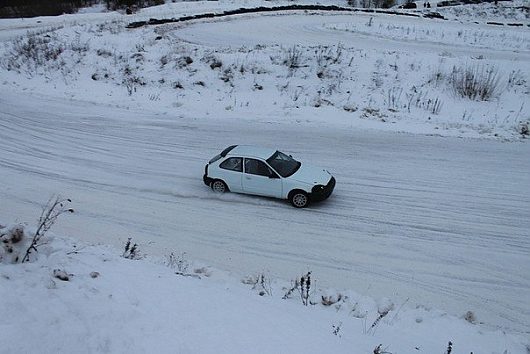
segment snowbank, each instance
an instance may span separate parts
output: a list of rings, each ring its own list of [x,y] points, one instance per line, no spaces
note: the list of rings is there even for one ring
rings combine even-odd
[[[350,291],[339,293],[333,290],[312,289],[310,305],[303,306],[297,290],[287,299],[282,299],[292,284],[277,280],[263,282],[253,275],[239,281],[228,274],[189,262],[183,273],[177,270],[176,263],[148,258],[133,260],[121,257],[122,251],[105,246],[90,245],[59,237],[47,237],[48,242],[34,262],[19,264],[0,264],[0,329],[3,338],[0,353],[24,352],[129,353],[157,352],[162,353],[371,353],[378,346],[390,353],[428,353],[445,352],[450,341],[454,351],[460,353],[528,353],[527,339],[498,331],[490,332],[480,326],[433,309],[409,308],[406,303],[394,305],[390,299],[373,300]],[[261,291],[261,283],[266,284],[267,292]]]

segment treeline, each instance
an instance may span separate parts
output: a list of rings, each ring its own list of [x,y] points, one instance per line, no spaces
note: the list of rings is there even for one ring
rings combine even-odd
[[[99,3],[105,4],[106,8],[110,10],[127,9],[131,9],[157,5],[163,4],[165,0],[0,0],[0,18],[34,17],[37,16],[51,16],[60,15],[66,13],[76,13],[80,8],[92,6]]]
[[[104,2],[108,10],[129,9],[140,8],[144,7],[160,5],[164,4],[166,2],[163,0],[105,0]]]

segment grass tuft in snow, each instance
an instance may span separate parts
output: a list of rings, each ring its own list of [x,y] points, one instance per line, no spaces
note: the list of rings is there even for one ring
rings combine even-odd
[[[188,270],[190,265],[190,263],[186,258],[186,253],[184,252],[176,256],[174,252],[171,252],[170,254],[166,256],[166,260],[165,264],[170,268],[176,270],[176,274],[181,275],[183,275],[188,274]]]
[[[465,66],[454,66],[452,72],[449,78],[449,82],[456,93],[462,97],[480,101],[488,101],[497,97],[500,93],[500,83],[501,79],[498,70],[495,66],[487,67],[480,65],[469,65]]]
[[[311,275],[310,271],[293,282],[291,288],[290,287],[284,295],[282,299],[287,299],[291,298],[294,292],[298,291],[303,305],[307,307],[310,303],[310,297],[312,292],[311,283],[312,285]]]
[[[60,72],[65,76],[73,71],[66,63],[67,61],[75,64],[79,64],[86,53],[89,49],[88,41],[82,41],[80,35],[69,41],[59,37],[57,31],[60,28],[52,28],[44,31],[29,33],[25,36],[16,39],[7,45],[7,50],[1,63],[1,67],[9,71],[14,71],[20,73],[24,73],[31,77],[43,73],[47,70]]]
[[[272,296],[273,294],[271,282],[271,279],[262,272],[255,276],[249,276],[243,279],[241,283],[252,285],[252,290],[256,290],[260,296],[269,295],[267,296]]]
[[[392,353],[387,351],[388,347],[384,348],[383,350],[382,345],[383,344],[379,344],[378,346],[374,348],[373,353],[374,354],[392,354]]]
[[[128,259],[134,260],[138,260],[143,258],[138,248],[138,244],[134,243],[133,245],[132,243],[132,239],[133,238],[129,237],[124,247],[124,252],[122,253],[122,257]]]
[[[450,341],[449,340],[448,345],[446,350],[446,354],[451,354],[452,350],[452,345],[454,344]]]

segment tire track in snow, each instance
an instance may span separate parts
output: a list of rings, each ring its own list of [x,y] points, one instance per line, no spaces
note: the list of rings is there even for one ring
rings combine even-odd
[[[254,46],[259,44],[291,46],[296,45],[315,46],[341,43],[348,48],[376,49],[387,52],[396,51],[405,51],[414,53],[429,54],[447,52],[457,56],[486,58],[512,61],[516,57],[520,60],[530,61],[530,52],[526,50],[518,51],[476,47],[454,43],[444,43],[425,41],[415,41],[397,38],[391,38],[375,34],[342,31],[344,30],[326,28],[331,24],[342,24],[352,22],[352,16],[339,14],[323,14],[310,16],[297,14],[297,15],[238,17],[227,21],[213,21],[199,22],[182,26],[167,25],[164,30],[177,40],[210,47],[229,47]],[[392,17],[393,21],[409,25],[415,21],[419,24],[425,24],[425,19]],[[388,15],[374,14],[355,14],[355,20],[382,17],[388,20]],[[477,29],[476,24],[457,24],[468,29]],[[498,28],[485,27],[483,31],[503,31]],[[441,27],[447,23],[440,23]]]

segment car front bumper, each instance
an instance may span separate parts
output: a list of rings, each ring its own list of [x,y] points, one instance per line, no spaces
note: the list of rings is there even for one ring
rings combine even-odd
[[[327,185],[326,186],[320,185],[315,186],[312,188],[312,192],[310,197],[312,202],[313,201],[317,201],[316,202],[324,200],[328,198],[332,193],[336,184],[336,181],[334,177],[331,177],[331,178]]]

